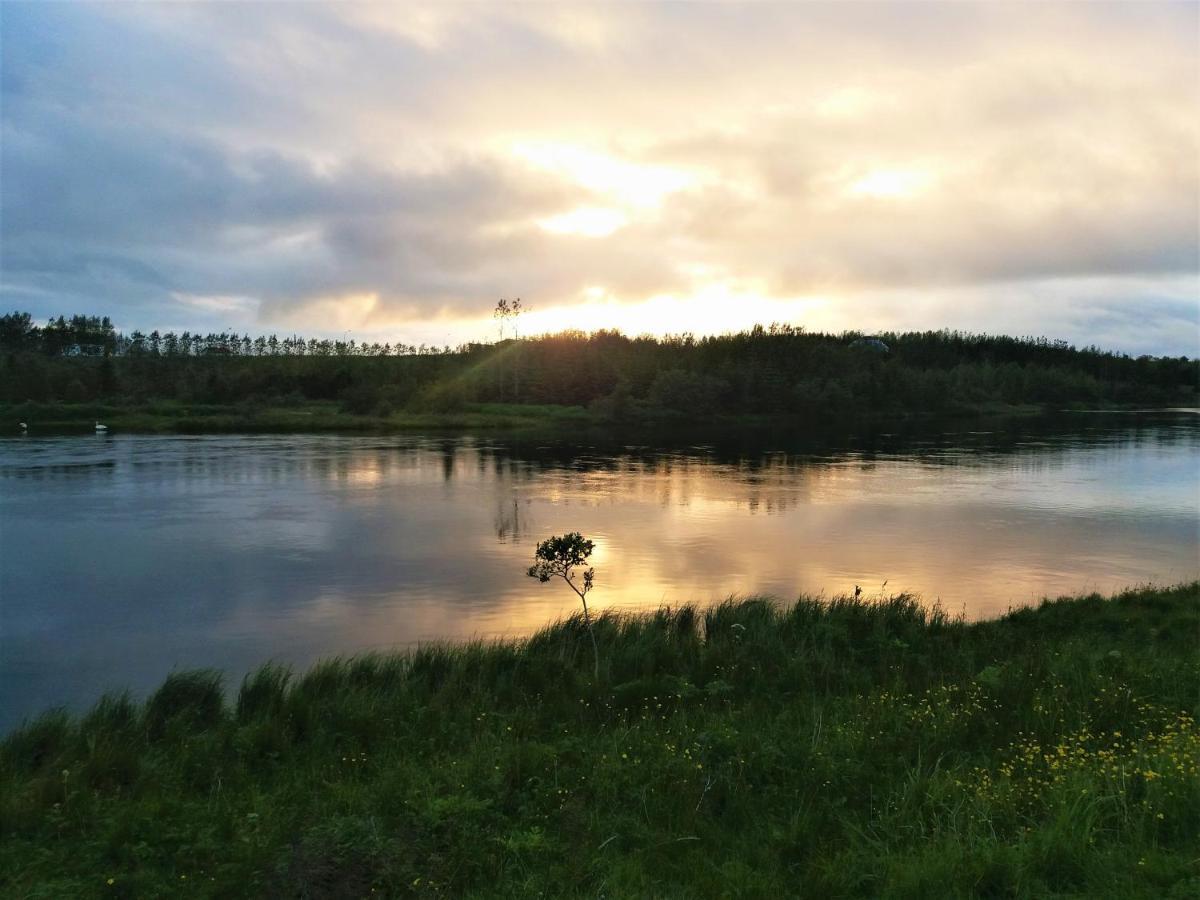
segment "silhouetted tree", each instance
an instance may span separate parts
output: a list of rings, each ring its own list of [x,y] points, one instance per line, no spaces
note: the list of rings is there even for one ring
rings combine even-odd
[[[539,543],[536,549],[534,563],[527,571],[527,575],[545,583],[556,577],[562,579],[579,597],[583,606],[584,620],[594,649],[594,677],[599,680],[599,659],[598,648],[585,596],[593,588],[594,568],[589,568],[582,573],[582,587],[575,582],[574,569],[586,564],[594,548],[594,542],[586,539],[577,531],[560,536],[555,536]]]

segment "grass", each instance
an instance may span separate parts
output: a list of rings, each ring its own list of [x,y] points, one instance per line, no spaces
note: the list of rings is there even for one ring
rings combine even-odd
[[[112,432],[157,434],[260,433],[373,433],[415,430],[520,430],[568,425],[589,421],[589,414],[581,407],[502,404],[470,404],[460,410],[441,412],[399,411],[383,415],[360,415],[347,412],[336,402],[307,401],[274,405],[246,404],[190,404],[170,401],[134,405],[34,403],[0,405],[0,422],[27,421],[30,434],[91,433],[94,421],[101,420]]]
[[[166,401],[143,403],[32,403],[0,404],[0,418],[6,433],[15,433],[17,421],[27,422],[30,435],[91,433],[95,420],[103,421],[112,433],[179,434],[260,433],[388,433],[419,430],[486,431],[558,431],[588,427],[611,427],[613,418],[585,407],[548,404],[466,403],[459,409],[443,411],[398,410],[385,414],[353,414],[334,401],[302,401],[273,404],[213,404]],[[656,425],[675,427],[682,425],[767,426],[805,422],[814,426],[822,424],[794,414],[688,415],[672,411],[645,409],[638,415],[620,419],[642,427]],[[979,404],[958,406],[948,412],[967,418],[988,416],[1033,417],[1046,413],[1042,405]],[[860,410],[847,415],[846,421],[898,421],[930,417],[907,412],[875,412]]]
[[[176,672],[144,703],[113,694],[80,718],[54,711],[10,734],[0,746],[0,890],[13,897],[404,897],[1046,897],[1200,897],[1200,582],[1177,587],[1056,600],[988,622],[964,623],[902,596],[871,602],[802,600],[789,607],[759,599],[598,618],[601,676],[592,676],[591,644],[578,617],[551,626],[523,642],[424,647],[413,654],[331,659],[300,675],[270,664],[246,678],[230,701],[217,672]]]

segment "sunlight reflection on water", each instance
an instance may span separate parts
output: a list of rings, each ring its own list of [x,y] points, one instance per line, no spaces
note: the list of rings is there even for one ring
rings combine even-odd
[[[695,444],[668,451],[623,444],[580,447],[472,438],[289,436],[34,438],[0,441],[0,728],[52,703],[89,701],[107,686],[153,687],[174,666],[220,666],[235,676],[270,657],[305,665],[321,655],[405,646],[418,641],[521,635],[573,610],[571,594],[523,577],[536,539],[576,529],[596,540],[596,607],[642,608],[765,592],[785,598],[820,593],[912,591],[973,618],[1045,596],[1196,578],[1200,502],[1200,430],[1196,416],[1159,416],[1142,421],[1049,434],[969,431],[916,439],[884,434],[841,448]]]

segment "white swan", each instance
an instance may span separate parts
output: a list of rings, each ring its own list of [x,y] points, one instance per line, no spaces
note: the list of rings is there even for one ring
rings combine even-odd
[[[108,431],[107,426],[102,424],[98,421],[95,422],[95,433],[104,433]]]
[[[19,429],[21,433],[26,433],[28,429],[27,423],[23,422],[19,422]]]

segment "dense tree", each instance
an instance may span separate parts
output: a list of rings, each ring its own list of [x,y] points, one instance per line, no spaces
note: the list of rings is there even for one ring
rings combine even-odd
[[[404,407],[426,410],[454,410],[468,403],[506,402],[589,406],[599,414],[627,418],[643,414],[697,416],[742,413],[835,416],[863,411],[938,412],[989,404],[1194,403],[1200,376],[1200,360],[1130,356],[1038,338],[978,335],[947,331],[878,335],[891,351],[871,354],[853,346],[860,334],[821,335],[780,324],[722,336],[627,337],[613,331],[577,332],[449,348],[266,336],[161,332],[118,334],[106,316],[58,317],[38,326],[26,312],[0,316],[0,350],[6,357],[0,401],[178,400],[188,402],[286,403],[295,400],[341,400],[349,411],[368,415]]]

